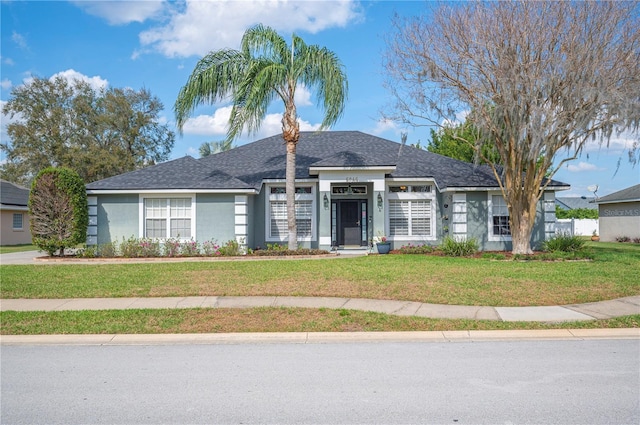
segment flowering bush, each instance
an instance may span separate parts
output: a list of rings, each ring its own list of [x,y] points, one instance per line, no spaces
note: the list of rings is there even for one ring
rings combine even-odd
[[[220,247],[216,240],[211,240],[209,241],[205,241],[202,245],[202,251],[205,256],[219,256],[220,254],[220,250],[219,252]]]

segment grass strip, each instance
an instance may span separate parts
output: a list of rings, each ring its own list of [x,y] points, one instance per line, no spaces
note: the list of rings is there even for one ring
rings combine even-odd
[[[9,311],[0,313],[0,333],[4,335],[85,334],[152,334],[177,333],[280,332],[412,331],[548,329],[636,328],[640,327],[640,315],[627,316],[613,319],[556,323],[528,322],[509,322],[459,319],[459,320],[393,316],[387,314],[339,309],[267,308],[240,309],[197,309],[73,311],[39,312],[19,312]]]
[[[0,254],[4,254],[22,252],[38,250],[40,249],[36,246],[31,244],[24,244],[20,245],[14,245],[0,246]]]

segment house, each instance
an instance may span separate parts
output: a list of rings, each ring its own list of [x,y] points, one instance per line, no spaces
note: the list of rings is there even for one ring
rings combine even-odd
[[[461,239],[476,238],[482,250],[511,250],[511,240],[507,208],[493,173],[488,167],[474,165],[356,131],[301,132],[296,158],[296,211],[298,239],[301,246],[322,249],[367,247],[375,237],[385,234],[395,248],[411,243],[437,245],[448,235]],[[287,243],[285,179],[285,147],[280,134],[200,159],[186,157],[87,184],[90,221],[87,244],[101,244],[130,237],[166,238],[171,237],[192,238],[199,242],[237,240],[249,248],[263,247],[269,243]],[[568,189],[567,185],[552,180],[539,206],[531,242],[536,247],[555,232],[555,191]]]
[[[556,197],[555,204],[560,208],[564,210],[585,209],[594,210],[598,209],[594,202],[596,198],[594,197],[587,197],[583,196],[579,197]]]
[[[31,237],[28,210],[29,189],[4,180],[0,180],[0,245],[10,245],[31,244]]]
[[[631,239],[640,238],[640,184],[638,184],[597,199],[596,201],[599,211],[599,232],[601,241],[615,241],[617,237],[628,237]]]

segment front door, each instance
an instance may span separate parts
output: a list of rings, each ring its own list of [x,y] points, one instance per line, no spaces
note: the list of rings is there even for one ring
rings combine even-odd
[[[333,221],[335,228],[335,232],[331,232],[335,235],[334,245],[343,246],[361,246],[366,245],[366,237],[362,236],[366,234],[366,222],[367,218],[366,205],[366,200],[334,200],[332,209],[335,216]]]

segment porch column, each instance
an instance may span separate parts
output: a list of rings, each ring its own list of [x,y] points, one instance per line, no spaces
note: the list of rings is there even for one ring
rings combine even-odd
[[[327,180],[320,180],[319,184],[318,201],[318,249],[330,250],[332,245],[331,228],[331,189],[330,191],[331,182]]]

